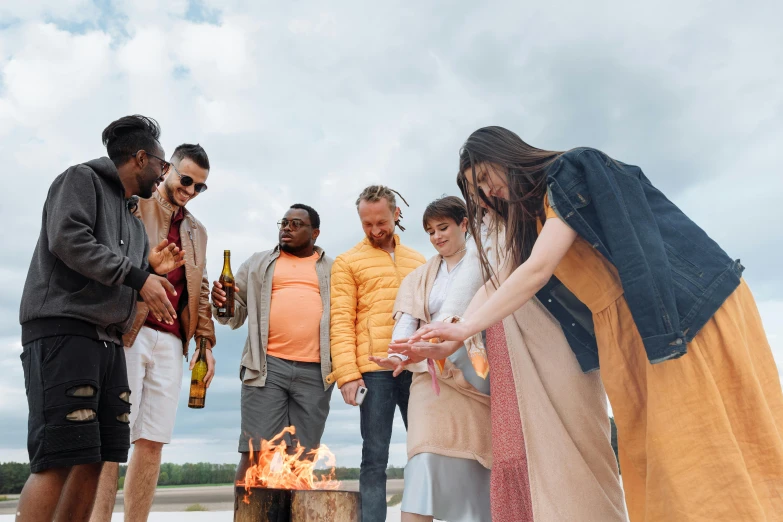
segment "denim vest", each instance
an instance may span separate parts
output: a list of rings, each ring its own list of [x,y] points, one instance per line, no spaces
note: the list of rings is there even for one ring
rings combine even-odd
[[[548,168],[547,177],[549,202],[557,215],[617,268],[627,303],[642,338],[649,361],[653,364],[683,356],[687,351],[687,345],[738,286],[744,266],[730,257],[697,225],[650,183],[639,167],[621,163],[594,149],[576,148],[563,154]],[[584,372],[598,368],[597,349],[589,341],[592,325],[584,320],[584,309],[575,304],[558,303],[551,291],[557,292],[558,282],[551,281],[537,296],[560,321]]]

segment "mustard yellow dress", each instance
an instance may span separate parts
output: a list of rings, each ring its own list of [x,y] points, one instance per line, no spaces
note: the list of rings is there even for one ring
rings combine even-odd
[[[744,280],[687,347],[689,353],[678,359],[652,365],[648,362],[642,340],[625,299],[616,268],[579,236],[554,273],[592,312],[598,346],[601,376],[617,423],[620,467],[630,522],[722,521],[783,521],[783,395],[780,378],[753,296]],[[546,218],[559,219],[547,202]]]

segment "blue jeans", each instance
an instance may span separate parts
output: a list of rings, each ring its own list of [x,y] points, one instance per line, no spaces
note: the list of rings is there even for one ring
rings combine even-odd
[[[386,493],[387,469],[395,408],[398,405],[407,431],[407,411],[412,374],[408,371],[403,371],[397,378],[393,377],[391,371],[378,371],[363,374],[362,377],[368,390],[367,394],[360,408],[360,426],[363,442],[360,475],[360,490],[362,506],[362,522],[378,522],[386,520]]]

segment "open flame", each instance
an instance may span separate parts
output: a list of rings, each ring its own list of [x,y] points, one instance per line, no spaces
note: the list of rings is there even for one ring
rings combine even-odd
[[[252,441],[249,441],[249,456],[251,464],[245,475],[244,481],[239,481],[237,485],[245,488],[246,493],[250,494],[252,488],[266,488],[308,490],[314,489],[327,490],[337,490],[341,483],[335,479],[335,456],[323,443],[318,448],[305,453],[305,448],[297,441],[293,448],[289,448],[284,438],[285,434],[295,435],[295,426],[288,426],[270,440],[261,440],[261,450],[254,453]],[[316,466],[320,463],[331,470],[320,478],[316,478]],[[244,501],[249,502],[246,494]]]

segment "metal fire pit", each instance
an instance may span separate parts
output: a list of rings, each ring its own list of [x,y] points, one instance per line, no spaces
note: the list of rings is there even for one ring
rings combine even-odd
[[[361,517],[360,493],[335,490],[296,490],[251,488],[249,495],[243,486],[236,487],[234,522],[359,522]],[[244,502],[247,496],[248,503]]]

